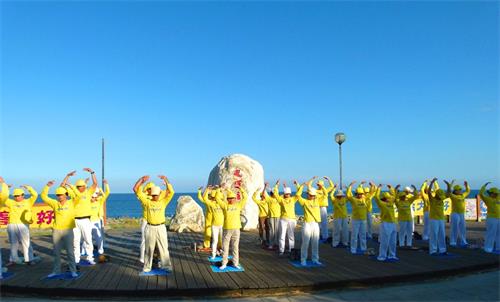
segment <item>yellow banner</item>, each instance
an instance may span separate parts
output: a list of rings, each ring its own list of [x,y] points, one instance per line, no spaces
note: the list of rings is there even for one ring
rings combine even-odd
[[[423,216],[424,214],[424,210],[423,212],[424,206],[424,202],[422,199],[418,199],[412,203],[412,208],[414,217],[415,216]],[[447,215],[451,215],[451,199],[448,198],[444,200],[444,214]],[[396,209],[396,217],[397,215],[397,207]]]
[[[53,210],[50,206],[43,204],[35,204],[32,208],[32,223],[30,224],[30,228],[35,228],[40,229],[51,228],[53,223],[54,218],[54,214]],[[0,207],[0,228],[6,228],[9,218],[9,209],[6,207]]]

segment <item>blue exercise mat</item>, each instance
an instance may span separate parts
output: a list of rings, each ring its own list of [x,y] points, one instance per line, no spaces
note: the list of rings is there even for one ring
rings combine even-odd
[[[338,244],[337,246],[333,246],[333,248],[347,248],[350,246],[342,244]]]
[[[12,277],[15,274],[12,272],[3,272],[2,274],[1,272],[2,279],[0,279],[0,280],[4,281]]]
[[[213,263],[217,262],[221,262],[223,260],[222,257],[223,256],[216,256],[213,260],[211,257],[207,257],[208,261]],[[228,260],[232,259],[232,256],[228,256]]]
[[[357,249],[355,253],[352,253],[350,249],[348,249],[349,253],[353,255],[365,255],[365,253],[366,251],[358,249]]]
[[[500,255],[500,250],[496,250],[494,251],[493,251],[490,253]]]
[[[378,256],[372,255],[374,256],[370,256],[369,258],[376,261],[380,262],[391,263],[398,262],[399,260],[399,258],[393,259],[395,258],[387,258],[383,261],[378,260],[377,257]]]
[[[87,260],[83,260],[82,258],[78,264],[78,265],[83,266],[92,266],[96,264],[89,264],[91,263]]]
[[[448,252],[446,253],[435,253],[430,255],[433,257],[444,259],[452,259],[457,258],[460,256],[455,254],[453,254]]]
[[[237,268],[233,266],[228,266],[223,270],[221,270],[218,266],[214,265],[211,265],[211,268],[213,272],[218,273],[235,272],[244,272],[244,268],[240,265],[240,268]]]
[[[78,276],[76,277],[72,277],[70,272],[66,272],[64,273],[58,274],[54,276],[49,277],[49,275],[41,279],[44,280],[72,280],[80,278],[82,275],[82,273],[77,273]]]
[[[301,262],[299,261],[290,261],[290,262],[294,267],[299,268],[311,268],[324,267],[324,264],[315,264],[311,261],[306,261],[306,265],[305,266],[301,265]]]
[[[149,272],[142,272],[144,271],[139,272],[139,276],[166,276],[170,274],[171,272],[171,271],[163,269],[153,269]]]

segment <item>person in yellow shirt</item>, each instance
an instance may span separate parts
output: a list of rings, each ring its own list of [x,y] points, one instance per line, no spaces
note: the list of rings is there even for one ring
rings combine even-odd
[[[489,182],[482,186],[479,193],[480,197],[484,202],[487,208],[486,234],[485,236],[484,251],[488,253],[496,252],[496,253],[500,252],[500,191],[498,188],[494,187],[486,191],[486,187],[491,183]]]
[[[279,232],[279,256],[283,256],[285,251],[286,239],[288,237],[288,249],[287,251],[289,254],[294,247],[295,239],[294,235],[296,224],[295,205],[298,200],[296,196],[291,197],[291,188],[287,186],[285,182],[283,184],[284,194],[282,197],[279,193],[279,179],[273,189],[273,194],[276,198],[281,207],[281,214]],[[293,182],[298,185],[297,181]]]
[[[259,222],[258,227],[260,240],[262,245],[269,245],[269,217],[268,219],[269,213],[269,206],[265,198],[265,189],[261,190],[263,191],[257,190],[255,191],[251,199],[257,204],[259,211]],[[265,233],[265,238],[264,236]]]
[[[398,184],[395,191],[396,197],[395,202],[398,212],[399,238],[399,247],[411,247],[412,243],[414,227],[414,221],[412,207],[413,202],[420,197],[417,190],[415,186],[411,186],[414,188],[406,187],[403,193],[398,191],[399,186]]]
[[[447,251],[445,237],[445,224],[444,205],[444,201],[447,197],[445,191],[441,189],[436,190],[433,194],[433,187],[437,180],[435,177],[431,182],[428,189],[428,193],[430,205],[429,217],[430,227],[429,252],[431,255],[439,253],[442,254],[446,254]]]
[[[219,205],[215,200],[218,195],[218,188],[214,187],[208,186],[202,196],[201,200],[212,213],[211,230],[211,259],[214,260],[217,254],[217,249],[219,241],[223,236],[224,213],[222,209]],[[198,192],[200,193],[204,188],[200,187]]]
[[[139,187],[134,186],[134,191],[146,211],[146,218],[147,224],[145,230],[145,256],[143,269],[143,273],[147,273],[151,271],[153,259],[153,256],[156,246],[158,249],[162,268],[171,271],[172,267],[168,249],[168,238],[165,223],[165,210],[172,199],[174,194],[174,188],[168,180],[166,176],[160,175],[159,178],[163,180],[166,186],[166,190],[164,195],[162,195],[162,191],[160,187],[155,186],[151,188],[151,198],[149,198],[142,188],[143,183],[149,180],[149,176],[144,176],[138,181]]]
[[[375,194],[376,188],[376,187],[369,186],[371,187],[366,187],[362,186],[366,183],[366,181],[362,181],[358,187],[363,189],[365,194],[366,200],[366,210],[367,214],[366,221],[366,230],[367,228],[366,235],[367,239],[372,239],[373,235],[372,227],[373,223],[373,218],[372,214],[373,210],[373,199]]]
[[[347,188],[347,198],[350,203],[352,208],[351,233],[351,242],[350,249],[352,254],[358,253],[358,239],[360,244],[360,252],[364,253],[367,250],[366,233],[367,201],[367,197],[366,196],[363,188],[356,188],[356,196],[353,196],[352,190],[352,186],[357,182],[353,181]]]
[[[279,228],[279,223],[281,215],[281,207],[272,190],[270,190],[270,195],[268,195],[267,190],[269,187],[269,183],[265,183],[264,194],[265,199],[268,204],[269,214],[268,218],[269,232],[269,238],[268,249],[273,249],[278,248]]]
[[[248,198],[246,192],[241,188],[239,189],[240,195],[240,201],[236,200],[237,196],[232,190],[227,190],[226,201],[223,200],[223,195],[218,195],[216,200],[218,204],[222,209],[224,213],[224,223],[223,227],[224,231],[223,242],[223,256],[222,265],[220,266],[220,270],[224,270],[227,266],[228,262],[229,249],[231,248],[233,257],[232,261],[235,268],[240,268],[239,263],[239,247],[241,223],[241,212],[244,208]]]
[[[329,238],[328,223],[328,201],[329,195],[334,189],[334,184],[331,179],[324,175],[323,179],[329,182],[329,187],[325,186],[324,180],[317,180],[317,187],[316,191],[320,206],[321,217],[320,232],[320,240],[325,241]]]
[[[61,251],[64,247],[66,251],[68,260],[68,264],[72,277],[74,278],[78,277],[76,266],[74,251],[74,237],[73,230],[75,226],[75,217],[73,200],[68,199],[69,194],[66,188],[62,187],[58,187],[55,192],[58,200],[50,198],[48,194],[50,189],[54,185],[55,181],[49,181],[42,191],[41,196],[42,200],[53,209],[54,213],[53,231],[52,235],[54,248],[54,264],[52,273],[47,276],[49,278],[61,274]]]
[[[97,187],[97,179],[94,171],[89,168],[84,168],[83,170],[91,174],[93,184],[88,189],[85,180],[81,179],[78,180],[75,185],[69,184],[69,178],[75,175],[77,171],[73,171],[67,174],[60,186],[62,187],[66,187],[70,195],[74,195],[75,226],[74,230],[74,250],[76,263],[79,263],[82,253],[80,245],[83,238],[83,247],[87,254],[87,260],[91,266],[95,264],[93,255],[92,232],[92,225],[90,221],[91,213],[90,205],[91,197],[94,193]]]
[[[99,255],[104,254],[104,247],[103,249],[104,241],[104,231],[103,226],[101,220],[100,213],[110,193],[109,189],[109,185],[106,179],[103,181],[105,188],[104,194],[98,187],[92,196],[91,201],[91,218],[90,218],[92,226],[92,236],[95,240]]]
[[[203,195],[202,197],[201,192],[198,193],[198,198],[201,202],[205,204],[205,226],[204,235],[203,248],[199,250],[209,250],[210,248],[213,237],[212,233],[212,229],[213,213],[211,207],[207,206],[205,201],[209,201],[208,200],[203,200]],[[215,195],[216,191],[215,190],[211,192],[214,194],[210,194],[206,197],[211,201],[215,201]]]
[[[147,225],[147,221],[146,219],[147,213],[145,207],[144,207],[141,202],[142,211],[141,226],[141,237],[140,252],[139,261],[144,264],[145,250],[145,229]],[[148,198],[151,199],[151,188],[155,186],[154,182],[150,181],[143,186],[143,191]],[[139,179],[134,186],[134,191],[138,189],[140,185],[139,183],[142,179]]]
[[[299,186],[296,195],[299,204],[303,207],[304,215],[304,224],[302,230],[301,255],[301,265],[306,267],[307,263],[309,244],[311,248],[312,255],[311,259],[313,264],[320,265],[319,256],[319,240],[320,234],[319,225],[321,221],[321,215],[319,201],[317,198],[317,190],[311,186],[312,179],[310,181]],[[306,184],[308,188],[307,199],[302,198],[303,189]]]
[[[24,258],[24,263],[31,264],[34,259],[32,245],[31,247],[29,226],[32,222],[32,207],[38,196],[37,192],[30,186],[24,185],[20,188],[13,189],[13,199],[9,199],[9,189],[6,183],[2,181],[2,195],[0,207],[4,206],[9,209],[9,219],[7,229],[10,245],[10,263],[21,263],[18,254],[19,245],[21,245]],[[29,192],[30,197],[26,199],[25,196],[24,188]]]
[[[379,228],[380,237],[379,238],[380,245],[379,246],[379,253],[377,260],[381,261],[390,260],[398,260],[396,253],[396,235],[397,237],[396,229],[395,206],[395,196],[388,192],[381,193],[381,189],[382,185],[378,185],[375,195],[375,200],[380,211],[380,216],[381,222]],[[388,185],[389,191],[392,187]]]
[[[347,247],[349,243],[348,244],[349,231],[348,226],[347,203],[347,199],[344,194],[342,190],[338,190],[334,189],[330,194],[333,206],[334,223],[332,233],[332,247]]]
[[[452,208],[452,212],[450,222],[451,225],[450,230],[450,246],[455,247],[458,239],[460,246],[467,246],[466,232],[465,211],[465,199],[469,196],[470,192],[470,188],[467,181],[464,181],[465,191],[466,192],[462,192],[463,188],[459,185],[453,186],[454,181],[450,182],[444,181],[447,186],[447,197],[451,199]]]

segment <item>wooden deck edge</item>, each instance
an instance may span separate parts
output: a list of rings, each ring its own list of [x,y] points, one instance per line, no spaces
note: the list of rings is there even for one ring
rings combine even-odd
[[[216,288],[199,290],[195,288],[187,289],[145,290],[104,290],[100,289],[94,290],[88,290],[69,288],[36,288],[2,285],[0,287],[1,297],[40,297],[56,299],[61,298],[79,299],[86,298],[90,299],[95,298],[121,298],[126,297],[130,299],[156,299],[165,297],[174,298],[218,298],[272,296],[306,293],[329,290],[377,287],[384,285],[420,281],[424,281],[462,275],[468,275],[474,273],[493,271],[500,269],[500,261],[487,263],[464,267],[433,271],[430,271],[414,274],[366,278],[354,280],[343,280],[329,281],[303,286],[297,286],[263,289],[234,289]]]

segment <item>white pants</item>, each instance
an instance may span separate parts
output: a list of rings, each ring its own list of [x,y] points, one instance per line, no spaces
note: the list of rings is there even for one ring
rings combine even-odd
[[[379,255],[377,259],[382,261],[387,258],[392,259],[396,258],[396,228],[395,223],[381,222],[379,229],[379,235],[380,233],[379,239],[380,243],[379,250]]]
[[[80,242],[83,238],[83,245],[84,249],[87,254],[87,261],[93,261],[93,255],[92,232],[92,224],[89,218],[84,219],[75,219],[75,223],[76,227],[73,229],[74,235],[74,246],[75,262],[78,263],[80,262],[81,251],[80,248]]]
[[[103,244],[104,240],[104,233],[102,227],[101,221],[95,221],[97,222],[92,222],[92,236],[96,243],[96,245],[98,249],[98,253],[100,254],[104,254]]]
[[[461,245],[467,245],[466,232],[466,224],[464,214],[452,213],[451,217],[450,240],[450,245],[454,247],[457,243],[457,238],[458,240],[458,244]]]
[[[212,232],[211,237],[211,246],[212,256],[213,258],[216,256],[217,248],[219,237],[223,237],[223,228],[222,226],[218,226],[212,225],[211,228]]]
[[[328,218],[327,207],[320,207],[320,214],[321,218],[320,229],[320,239],[324,240],[328,239],[329,236],[328,231]]]
[[[296,225],[296,221],[295,219],[291,219],[281,218],[280,221],[280,229],[279,234],[280,232],[279,245],[279,252],[283,254],[285,247],[285,241],[288,236],[288,244],[289,248],[288,251],[292,251],[290,250],[294,248],[294,232]]]
[[[486,225],[486,232],[484,248],[485,251],[490,253],[496,250],[500,250],[500,219],[496,218],[487,218]]]
[[[372,214],[371,212],[367,212],[367,233],[366,237],[370,239],[372,238],[373,231],[372,230]]]
[[[333,224],[332,237],[332,246],[335,247],[341,243],[345,245],[349,244],[348,243],[349,230],[348,229],[348,219],[346,218],[334,218]]]
[[[171,261],[169,256],[168,245],[168,240],[166,226],[163,224],[156,226],[146,225],[145,232],[145,259],[143,269],[144,272],[148,272],[151,271],[153,260],[154,252],[157,245],[160,258],[162,267],[163,268],[170,270],[172,269]]]
[[[430,219],[430,226],[429,253],[432,254],[437,252],[444,253],[448,250],[446,249],[445,234],[445,221],[443,220]]]
[[[412,246],[412,234],[413,236],[412,229],[413,221],[399,221],[399,246],[403,247],[404,246]]]
[[[54,264],[52,274],[61,274],[61,250],[64,248],[66,251],[68,258],[68,264],[70,271],[76,273],[76,265],[74,255],[74,234],[72,229],[67,230],[53,230],[53,234],[54,256]]]
[[[351,252],[356,254],[358,242],[358,238],[359,238],[360,244],[360,248],[363,252],[367,249],[366,234],[366,220],[354,220],[353,218],[352,222],[351,241]]]
[[[429,240],[429,230],[430,228],[429,223],[430,225],[429,218],[429,212],[424,212],[423,220],[424,222],[423,228],[423,232],[422,239],[425,240]]]
[[[305,262],[307,260],[308,256],[309,243],[311,243],[312,257],[312,261],[319,261],[319,251],[318,253],[319,245],[319,238],[320,234],[318,222],[305,222],[303,226],[302,232],[301,253],[301,262]]]
[[[10,262],[19,262],[20,260],[18,254],[19,244],[21,247],[23,252],[24,262],[28,262],[33,260],[33,253],[31,245],[30,238],[29,226],[22,224],[8,224],[7,229],[10,245]]]
[[[144,263],[145,253],[145,230],[147,223],[146,219],[142,218],[141,221],[141,235],[140,254],[140,262],[143,263]]]
[[[280,218],[269,218],[269,247],[272,247],[278,245],[278,240],[279,224]]]
[[[233,258],[232,261],[234,266],[239,266],[239,249],[240,233],[240,229],[227,229],[224,231],[223,242],[223,256],[222,265],[227,265],[228,261],[229,251],[230,247],[232,250],[232,254]]]

